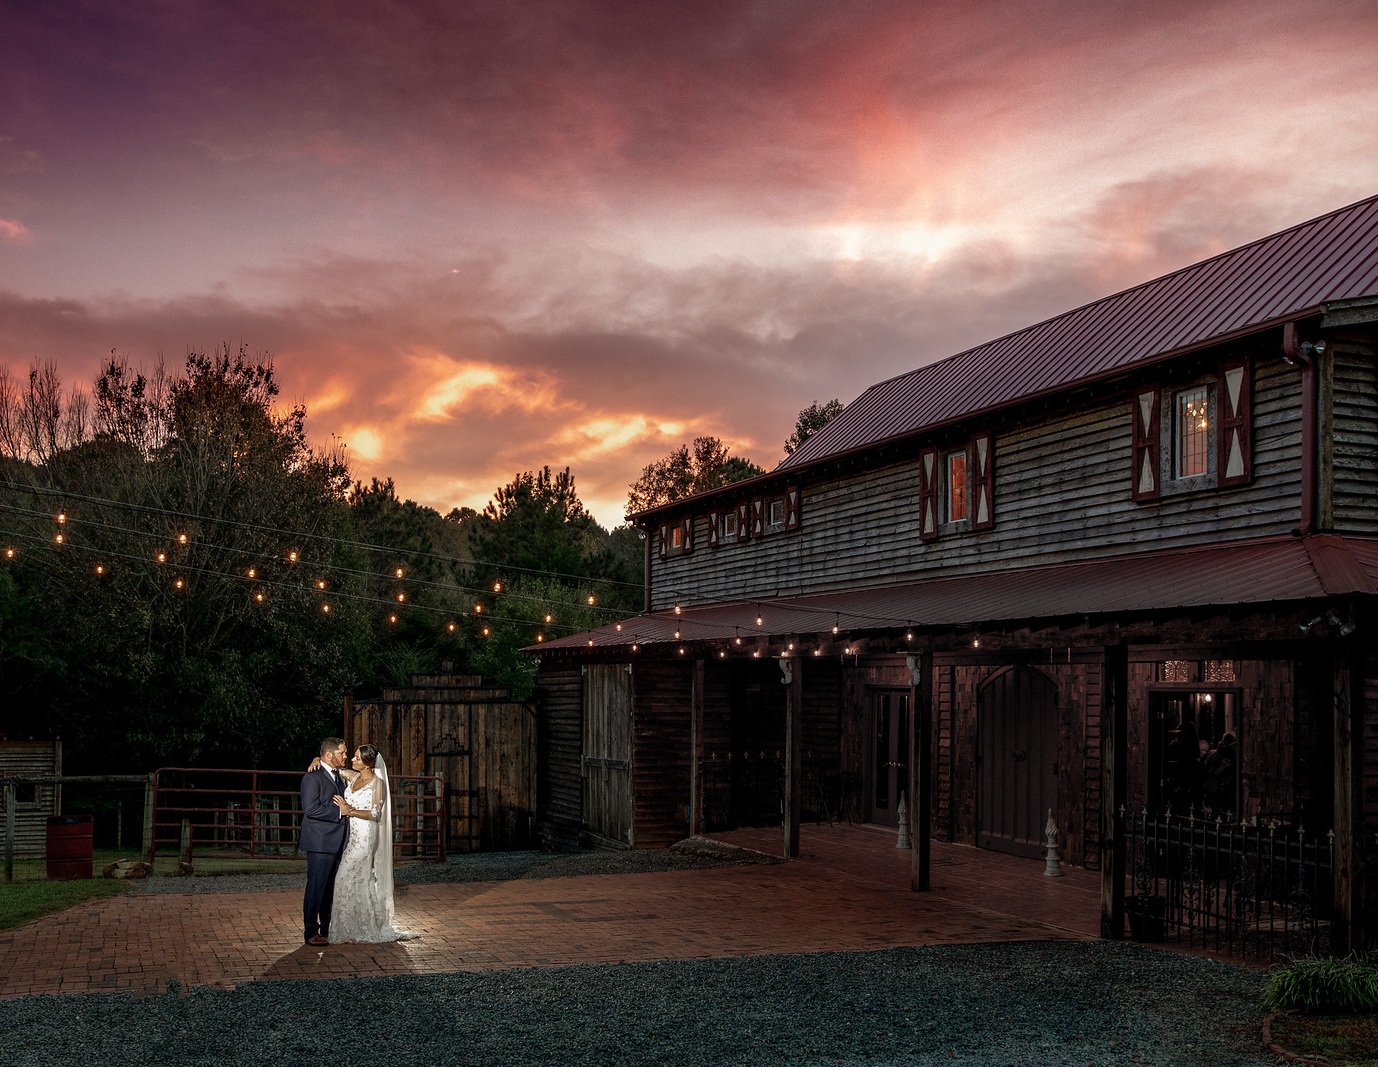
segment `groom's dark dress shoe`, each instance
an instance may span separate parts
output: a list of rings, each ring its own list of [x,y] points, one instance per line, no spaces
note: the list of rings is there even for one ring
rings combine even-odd
[[[305,941],[308,945],[317,946],[326,946],[330,943],[326,937],[319,935],[315,935]]]

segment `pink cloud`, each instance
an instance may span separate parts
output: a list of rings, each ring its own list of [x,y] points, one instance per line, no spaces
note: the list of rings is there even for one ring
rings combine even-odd
[[[28,244],[32,238],[32,233],[23,223],[12,219],[0,218],[0,240],[14,244]]]

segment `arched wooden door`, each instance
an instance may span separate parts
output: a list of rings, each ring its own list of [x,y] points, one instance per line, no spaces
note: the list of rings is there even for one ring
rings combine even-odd
[[[1044,833],[1048,810],[1056,806],[1058,740],[1057,687],[1045,675],[1021,665],[1001,671],[982,686],[978,693],[977,756],[977,842],[980,847],[1041,858],[1046,844]]]

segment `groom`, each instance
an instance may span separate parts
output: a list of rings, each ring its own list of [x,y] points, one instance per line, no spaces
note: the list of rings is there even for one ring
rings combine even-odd
[[[327,946],[336,875],[348,834],[348,821],[334,802],[335,796],[344,794],[344,785],[338,770],[345,765],[345,741],[332,736],[321,743],[319,769],[305,773],[301,786],[302,821],[299,838],[299,849],[307,854],[307,880],[304,898],[304,937],[306,945]]]

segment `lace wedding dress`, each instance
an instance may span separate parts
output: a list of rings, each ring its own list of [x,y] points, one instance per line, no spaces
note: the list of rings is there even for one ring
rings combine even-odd
[[[415,938],[416,934],[395,928],[392,853],[392,831],[386,767],[380,755],[375,766],[375,778],[357,791],[352,785],[345,792],[345,800],[352,808],[371,811],[369,819],[351,818],[347,843],[336,877],[329,939],[334,942],[386,942]]]

